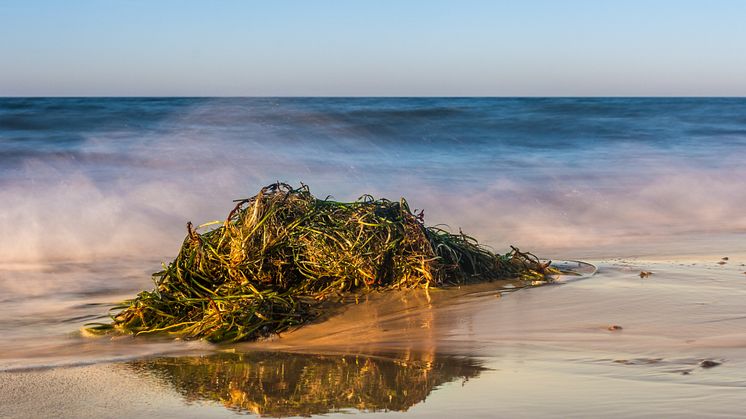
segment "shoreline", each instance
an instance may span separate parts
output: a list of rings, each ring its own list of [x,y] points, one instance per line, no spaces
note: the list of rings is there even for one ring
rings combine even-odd
[[[514,291],[497,289],[490,283],[450,290],[376,295],[320,323],[311,324],[271,341],[217,346],[196,346],[181,354],[145,353],[130,359],[86,365],[0,372],[0,414],[18,418],[31,407],[18,400],[39,400],[34,390],[56,395],[35,409],[43,418],[62,411],[71,416],[98,417],[145,414],[220,417],[236,414],[224,401],[198,392],[191,400],[168,383],[145,372],[121,372],[129,365],[166,359],[174,372],[197,364],[209,369],[223,364],[220,377],[246,365],[242,360],[235,364],[230,359],[277,351],[297,363],[309,356],[325,357],[326,363],[355,356],[359,360],[379,359],[379,368],[398,368],[405,364],[422,365],[440,358],[469,359],[485,369],[459,386],[459,380],[441,382],[426,393],[427,403],[418,402],[406,409],[407,416],[432,415],[436,406],[456,414],[458,410],[479,416],[494,412],[510,415],[551,416],[574,415],[596,416],[609,409],[617,416],[674,415],[695,416],[738,413],[746,406],[739,394],[745,385],[746,357],[741,349],[746,346],[746,318],[739,311],[746,296],[745,253],[719,255],[612,260],[600,261],[598,273],[589,279]],[[123,379],[134,391],[130,397],[114,394]],[[475,400],[475,393],[486,395],[489,389],[504,397],[498,401],[490,397]],[[529,398],[541,397],[543,402],[531,407]],[[654,272],[648,278],[639,277],[640,270]],[[121,347],[132,349],[136,346],[125,342]],[[563,403],[563,398],[585,404]],[[533,395],[523,393],[536,385]],[[642,389],[656,393],[656,400]],[[548,393],[540,390],[555,385]]]

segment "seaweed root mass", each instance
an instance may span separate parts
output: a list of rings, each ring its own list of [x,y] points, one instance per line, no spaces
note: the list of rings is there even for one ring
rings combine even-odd
[[[464,233],[452,234],[440,227],[425,227],[423,213],[412,212],[404,199],[392,201],[365,195],[356,201],[347,203],[315,198],[305,184],[296,189],[285,183],[276,183],[263,188],[255,197],[239,201],[220,227],[200,233],[188,222],[188,233],[177,257],[153,276],[156,286],[152,291],[146,291],[112,309],[112,322],[91,324],[86,330],[92,333],[120,332],[138,335],[157,333],[188,339],[205,339],[212,342],[254,340],[284,331],[317,318],[323,302],[348,293],[377,289],[396,289],[453,285],[497,279],[517,279],[529,282],[544,281],[556,271],[531,254],[514,248],[506,254],[495,254]]]

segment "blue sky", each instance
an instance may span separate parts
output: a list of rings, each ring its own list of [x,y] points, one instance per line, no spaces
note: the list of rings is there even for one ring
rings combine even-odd
[[[746,96],[746,1],[524,0],[506,1],[366,0],[203,0],[0,0],[0,96],[48,95],[204,95],[271,96],[275,95],[470,96],[524,96],[687,95]]]

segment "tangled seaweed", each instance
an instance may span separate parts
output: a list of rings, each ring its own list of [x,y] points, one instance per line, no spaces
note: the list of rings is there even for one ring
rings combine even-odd
[[[204,339],[214,342],[252,340],[278,333],[317,318],[320,304],[331,297],[354,291],[442,286],[508,278],[541,282],[556,271],[530,253],[524,253],[515,248],[503,255],[493,253],[465,234],[452,234],[440,228],[424,226],[423,213],[413,213],[404,198],[397,202],[365,195],[355,202],[346,203],[314,198],[306,184],[296,189],[285,183],[275,183],[264,188],[254,197],[239,201],[220,227],[200,233],[188,222],[188,233],[177,257],[161,271],[154,274],[155,290],[141,292],[137,297],[113,308],[112,324],[92,324],[86,330],[92,333],[120,332],[138,335],[160,333],[187,339]]]

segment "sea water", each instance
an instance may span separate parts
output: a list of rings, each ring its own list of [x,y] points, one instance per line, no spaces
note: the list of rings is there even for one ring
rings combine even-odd
[[[317,196],[350,201],[365,193],[396,199],[405,196],[413,207],[424,209],[428,222],[477,233],[480,240],[501,250],[511,243],[539,251],[583,256],[605,245],[632,244],[633,253],[650,241],[682,235],[729,235],[746,231],[746,195],[742,187],[746,172],[746,100],[742,99],[466,98],[36,98],[0,100],[0,227],[4,233],[0,245],[3,262],[73,260],[130,255],[173,255],[188,220],[199,223],[225,217],[234,199],[253,195],[260,187],[279,180],[297,185],[304,181]],[[653,254],[667,249],[655,246]]]

